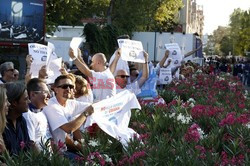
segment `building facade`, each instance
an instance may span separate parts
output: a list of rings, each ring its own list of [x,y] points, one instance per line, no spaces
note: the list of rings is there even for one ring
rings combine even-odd
[[[204,19],[203,10],[203,6],[197,5],[196,0],[182,0],[183,2],[184,7],[180,10],[179,17],[179,24],[181,28],[182,26],[182,32],[189,33],[197,33],[201,36],[203,35]]]

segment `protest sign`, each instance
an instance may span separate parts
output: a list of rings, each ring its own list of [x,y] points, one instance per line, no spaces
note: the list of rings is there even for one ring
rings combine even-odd
[[[77,50],[82,42],[83,40],[83,38],[79,37],[73,37],[70,43],[70,48],[72,48],[75,56],[78,57],[78,50]],[[72,61],[71,57],[70,60],[71,61]]]
[[[94,109],[94,113],[90,116],[87,119],[85,123],[85,128],[92,125],[93,123],[97,123],[100,128],[105,132],[111,136],[119,140],[122,144],[126,146],[130,139],[132,139],[137,133],[132,129],[128,128],[129,123],[131,114],[131,109],[141,109],[140,105],[135,95],[127,90],[121,92],[110,98],[103,100],[92,105]]]
[[[59,76],[61,75],[60,69],[61,69],[62,62],[62,58],[59,58],[55,59],[51,61],[49,66],[47,70],[48,78],[46,82],[48,84],[54,83],[55,79]]]
[[[52,52],[47,61],[47,65],[46,63],[47,67],[46,65],[47,69],[47,71],[49,67],[51,62],[52,61],[58,58],[57,54],[55,52],[55,47],[53,43],[48,42],[48,46],[52,51]]]
[[[35,43],[29,43],[28,46],[29,53],[32,57],[32,61],[33,59],[31,66],[32,78],[34,77],[38,77],[39,70],[40,70],[42,66],[47,65],[47,62],[50,57],[52,50],[48,47],[44,45]]]
[[[171,69],[166,68],[162,68],[161,67],[160,72],[159,78],[160,84],[170,84],[172,80],[172,76]]]
[[[126,61],[129,61],[141,63],[145,63],[145,59],[143,53],[143,47],[141,42],[140,41],[136,41],[127,39],[118,39],[118,44],[120,49],[121,47],[121,58]]]
[[[170,63],[174,66],[181,66],[181,62],[183,58],[182,53],[181,55],[181,50],[178,44],[176,43],[168,43],[170,44],[165,44],[166,49],[169,50],[169,58],[172,58],[172,62]],[[165,61],[164,65],[168,64],[167,63],[167,61]]]

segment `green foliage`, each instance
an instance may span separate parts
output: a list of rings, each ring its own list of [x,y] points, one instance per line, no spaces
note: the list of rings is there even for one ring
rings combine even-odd
[[[70,25],[74,26],[75,25],[79,25],[81,20],[81,12],[82,12],[81,8],[81,4],[79,0],[47,0],[46,3],[46,28],[49,33],[54,31],[56,26],[61,25]]]
[[[61,0],[47,0],[46,11],[46,26],[47,32],[53,32],[56,26],[61,25],[81,25],[81,18],[92,18],[94,17],[107,19],[107,23],[116,27],[125,34],[130,34],[134,31],[153,31],[157,30],[166,31],[172,28],[176,24],[177,20],[177,15],[179,10],[182,6],[182,0],[138,0],[136,2],[133,0],[69,0],[65,1]]]
[[[249,124],[250,97],[238,80],[229,75],[209,75],[195,74],[191,77],[176,84],[169,85],[161,94],[168,102],[165,107],[142,105],[142,110],[131,110],[131,117],[129,126],[139,134],[139,138],[134,138],[128,143],[128,147],[123,147],[119,141],[106,134],[101,129],[88,133],[83,133],[83,138],[81,141],[82,148],[78,159],[69,161],[60,155],[59,151],[55,153],[51,153],[45,144],[43,153],[37,154],[32,152],[22,153],[18,156],[12,157],[5,157],[5,161],[7,165],[88,165],[188,165],[250,165],[249,155],[250,157],[249,144],[250,146]],[[181,95],[183,93],[190,95]]]
[[[113,25],[108,25],[102,28],[94,24],[87,24],[84,28],[84,34],[86,37],[86,41],[89,45],[91,54],[97,53],[100,52],[104,53],[106,56],[108,60],[113,53],[114,52],[117,45],[117,41],[116,39],[120,34],[116,27],[112,26]]]
[[[134,31],[153,31],[158,30],[167,31],[170,27],[171,29],[175,21],[176,15],[181,7],[182,7],[182,1],[180,0],[157,0],[153,1],[149,0],[139,0],[135,2],[134,0],[127,0],[125,1],[121,0],[117,0],[114,4],[114,10],[112,14],[113,21],[113,24],[127,32],[130,33]]]
[[[235,9],[233,13],[232,13],[230,17],[231,35],[234,41],[233,43],[234,45],[234,49],[235,53],[241,55],[245,55],[245,51],[250,51],[250,46],[249,42],[250,38],[250,9],[245,11],[242,10],[238,8],[239,9]]]
[[[249,44],[250,36],[250,10],[242,11],[244,10],[239,9],[235,9],[233,13],[231,14],[229,27],[223,27],[219,26],[213,33],[213,35],[209,37],[208,47],[205,49],[207,55],[215,54],[224,56],[229,54],[230,51],[233,55],[240,55],[245,56],[246,52],[250,52],[250,42]]]

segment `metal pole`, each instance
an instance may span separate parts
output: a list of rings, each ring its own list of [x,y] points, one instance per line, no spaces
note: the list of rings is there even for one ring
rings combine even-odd
[[[157,52],[156,43],[156,34],[157,32],[155,30],[155,34],[154,45],[154,62],[156,62],[156,50]]]

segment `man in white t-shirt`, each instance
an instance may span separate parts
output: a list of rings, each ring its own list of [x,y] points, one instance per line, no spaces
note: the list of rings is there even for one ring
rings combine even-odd
[[[75,132],[79,131],[80,126],[85,122],[87,117],[93,113],[93,108],[90,103],[81,102],[71,99],[71,95],[74,90],[74,83],[72,77],[68,75],[60,75],[55,81],[53,89],[55,93],[55,97],[51,98],[48,103],[48,106],[44,107],[44,112],[48,120],[54,141],[58,143],[59,141],[65,143],[69,149],[74,150],[79,150],[80,146],[76,146],[75,141],[79,141],[80,137],[76,139]],[[78,135],[79,137],[79,132]]]
[[[137,78],[139,74],[139,72],[136,68],[132,69],[131,67],[130,71],[131,69],[130,75],[128,74],[126,70],[121,69],[116,72],[115,77],[116,82],[117,86],[117,92],[119,92],[125,89],[127,89],[136,94],[136,95],[140,93],[141,91],[140,89],[145,82],[148,78],[149,73],[148,64],[148,55],[144,50],[144,53],[145,63],[143,64],[142,75],[139,79]],[[117,62],[119,61],[121,54],[121,50],[122,49],[118,48],[115,54],[116,55],[114,60],[111,64],[110,68],[113,68],[115,72],[115,70],[117,66]]]
[[[31,101],[29,104],[29,108],[28,112],[24,113],[23,114],[23,115],[26,120],[30,140],[34,141],[39,149],[41,149],[41,143],[43,143],[44,144],[47,140],[51,138],[51,133],[50,133],[47,119],[43,111],[42,110],[48,103],[49,98],[50,100],[50,92],[47,86],[43,80],[36,78],[32,78],[27,84],[27,89],[30,101]]]
[[[82,61],[77,57],[74,54],[73,50],[71,48],[69,51],[69,55],[74,61],[79,70],[85,75],[88,76],[92,85],[94,99],[94,103],[95,102],[114,96],[116,93],[116,88],[115,81],[114,77],[109,68],[106,67],[106,58],[104,54],[102,53],[96,53],[92,58],[92,62],[90,66],[92,69],[91,71],[84,61]],[[78,54],[80,55],[80,50],[78,50]]]

